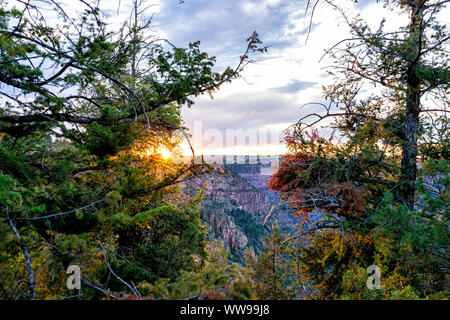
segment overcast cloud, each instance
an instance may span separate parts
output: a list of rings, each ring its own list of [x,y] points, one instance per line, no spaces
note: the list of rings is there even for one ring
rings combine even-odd
[[[325,59],[318,63],[325,50],[348,35],[346,27],[338,13],[322,1],[316,8],[310,35],[306,45],[310,15],[305,15],[307,0],[186,0],[181,5],[179,0],[148,0],[153,5],[150,10],[154,15],[153,22],[158,35],[167,39],[177,46],[186,47],[189,42],[200,40],[202,50],[217,58],[217,71],[224,70],[226,66],[236,66],[246,47],[246,40],[253,31],[257,31],[264,45],[269,46],[269,52],[252,57],[259,61],[248,66],[242,74],[242,78],[225,85],[215,94],[213,99],[206,95],[195,99],[195,105],[191,108],[185,108],[182,113],[187,127],[193,129],[194,123],[201,121],[203,130],[216,129],[224,132],[228,129],[274,129],[280,137],[283,130],[313,109],[312,105],[305,108],[299,108],[306,103],[323,101],[321,86],[331,82],[324,69],[330,62]],[[346,5],[354,14],[358,13],[372,25],[377,26],[385,16],[387,20],[386,27],[407,24],[407,16],[400,19],[398,13],[385,9],[374,0],[361,0],[356,4],[351,1],[339,1],[339,5]],[[110,8],[112,19],[121,20],[120,16],[114,13],[117,9],[117,1],[103,0],[104,5]],[[199,143],[202,139],[196,137],[194,147],[201,153],[208,154],[208,145]],[[280,139],[274,139],[273,152],[280,152]],[[121,0],[121,11],[126,12],[127,1]],[[258,148],[251,147],[252,153]],[[264,147],[265,153],[269,149]]]

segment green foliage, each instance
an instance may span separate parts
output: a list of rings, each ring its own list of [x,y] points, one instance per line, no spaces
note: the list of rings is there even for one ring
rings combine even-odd
[[[176,278],[172,280],[165,278],[160,278],[152,285],[145,285],[146,289],[145,294],[157,299],[183,299],[191,297],[195,297],[209,290],[221,290],[225,292],[227,299],[252,299],[254,296],[251,290],[251,284],[245,275],[245,271],[235,263],[229,263],[226,251],[218,240],[210,244],[208,248],[208,257],[204,261],[203,266],[195,271],[184,271]]]
[[[448,106],[449,75],[446,26],[438,22],[436,14],[442,9],[441,2],[426,1],[422,2],[389,0],[382,2],[405,18],[405,27],[386,31],[384,18],[374,30],[359,15],[353,18],[335,2],[327,2],[343,15],[352,35],[351,40],[341,41],[326,52],[333,62],[328,71],[334,78],[334,83],[323,88],[325,98],[330,104],[318,104],[325,109],[326,113],[308,115],[287,130],[288,152],[270,182],[270,187],[278,192],[287,206],[304,218],[314,217],[316,221],[302,228],[291,237],[289,255],[292,279],[297,290],[304,286],[307,299],[431,299],[448,297],[448,266],[450,235],[448,226],[449,194],[449,153]],[[366,270],[371,264],[381,268],[381,289],[369,290],[366,285]],[[334,118],[330,126],[335,131],[329,139],[323,139],[315,126],[319,121],[330,117]]]
[[[253,289],[257,297],[261,299],[279,300],[282,299],[292,299],[294,296],[293,288],[289,284],[289,279],[287,257],[287,247],[282,244],[282,236],[277,225],[272,225],[270,236],[265,237],[264,246],[264,251],[260,251],[258,258],[248,252],[246,264],[250,271],[250,277],[253,282]]]
[[[352,269],[350,268],[344,272],[342,279],[342,284],[343,290],[339,298],[345,300],[377,300],[383,298],[382,291],[381,289],[368,290],[366,283],[367,279],[367,274],[366,269],[359,267]]]
[[[191,197],[184,195],[177,183],[205,170],[202,165],[178,164],[157,154],[160,147],[172,149],[180,142],[171,139],[172,132],[182,127],[181,104],[193,105],[190,97],[218,89],[220,85],[237,75],[228,68],[223,73],[213,72],[215,59],[200,50],[200,42],[192,42],[186,49],[170,47],[144,38],[149,25],[142,22],[142,11],[132,26],[124,25],[119,33],[110,31],[99,9],[80,2],[83,9],[79,16],[68,20],[63,10],[52,2],[40,2],[36,7],[33,0],[24,11],[24,4],[0,5],[0,81],[4,102],[0,108],[0,230],[3,238],[0,243],[1,299],[42,298],[59,298],[75,294],[65,286],[65,271],[69,264],[80,265],[83,279],[92,284],[89,288],[83,284],[82,299],[103,298],[104,294],[94,288],[106,287],[114,292],[128,292],[129,288],[119,278],[157,296],[168,296],[168,290],[160,289],[177,280],[179,288],[169,291],[178,296],[197,290],[227,285],[227,270],[218,269],[206,259],[206,229],[200,219],[199,206],[203,196],[201,192]],[[50,25],[38,17],[47,10],[56,11],[56,21]],[[193,288],[182,287],[190,277],[204,284],[194,284]]]
[[[263,249],[263,245],[262,240],[267,233],[268,233],[266,229],[261,225],[255,223],[253,215],[250,213],[242,210],[236,209],[238,210],[233,210],[228,212],[234,219],[235,224],[242,230],[248,239],[249,245],[254,248],[255,252]]]

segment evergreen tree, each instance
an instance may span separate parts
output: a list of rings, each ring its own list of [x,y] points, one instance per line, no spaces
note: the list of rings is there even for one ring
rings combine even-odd
[[[253,282],[253,289],[257,297],[261,299],[277,300],[290,299],[294,296],[289,284],[289,278],[287,258],[287,247],[283,245],[283,237],[280,233],[278,225],[273,225],[271,229],[271,234],[265,238],[263,251],[260,251],[257,257],[248,252],[246,264],[250,271],[250,276]]]
[[[67,266],[75,264],[81,267],[82,291],[74,293],[84,298],[102,297],[110,290],[110,297],[118,297],[121,291],[141,296],[137,288],[141,282],[153,283],[162,278],[174,279],[184,272],[200,270],[199,262],[206,256],[205,228],[200,221],[199,206],[202,196],[186,197],[180,191],[179,183],[208,170],[204,165],[176,163],[161,156],[162,148],[171,149],[179,142],[172,138],[173,131],[183,128],[179,110],[183,104],[192,105],[191,97],[218,89],[220,85],[237,77],[247,61],[247,53],[257,50],[259,42],[256,32],[249,38],[246,52],[237,67],[220,73],[213,71],[215,59],[200,51],[198,42],[191,43],[187,48],[175,47],[168,42],[148,38],[149,22],[144,20],[135,1],[132,23],[121,27],[118,32],[111,31],[104,21],[102,12],[84,1],[79,2],[81,15],[73,18],[55,1],[35,1],[9,3],[2,1],[0,11],[0,76],[2,103],[0,107],[0,246],[1,299],[61,298],[75,294],[66,288]],[[57,16],[48,22],[45,11],[57,12]]]
[[[309,226],[293,237],[303,240],[293,258],[298,262],[313,298],[430,298],[448,295],[445,279],[448,275],[449,240],[448,219],[448,152],[449,148],[448,113],[448,100],[449,76],[446,26],[437,22],[436,15],[442,8],[446,1],[381,1],[385,7],[400,11],[401,17],[405,17],[405,27],[395,31],[384,31],[384,19],[377,30],[373,30],[358,16],[353,19],[334,2],[326,1],[342,14],[350,29],[353,38],[341,42],[326,52],[335,62],[329,71],[335,78],[335,83],[323,89],[329,105],[320,104],[324,109],[323,113],[308,114],[286,131],[289,151],[271,181],[271,186],[292,209],[307,220],[310,215],[325,216],[320,221]],[[372,264],[381,268],[381,290],[370,291],[365,284],[366,270]],[[325,118],[333,118],[334,135],[325,140],[314,127]]]

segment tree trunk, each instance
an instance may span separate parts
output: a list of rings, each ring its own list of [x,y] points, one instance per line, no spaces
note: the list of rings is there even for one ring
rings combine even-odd
[[[420,94],[412,93],[408,97],[406,104],[406,113],[404,126],[405,130],[405,142],[402,147],[402,154],[401,167],[402,179],[405,184],[402,187],[402,194],[401,196],[408,208],[412,210],[414,206],[415,193],[416,189],[415,184],[417,173],[417,169],[416,164],[418,152],[417,140],[417,136],[419,132],[419,121],[420,99]]]
[[[416,69],[420,62],[420,56],[422,49],[422,38],[423,28],[422,24],[423,14],[423,8],[425,1],[418,1],[411,5],[411,13],[410,32],[411,48],[407,59],[409,63],[406,76],[406,101],[405,105],[404,142],[402,146],[402,154],[401,167],[402,181],[404,184],[401,188],[401,197],[405,204],[410,210],[414,209],[416,186],[418,146],[417,139],[419,132],[419,117],[421,104],[420,100],[421,94],[421,82]]]

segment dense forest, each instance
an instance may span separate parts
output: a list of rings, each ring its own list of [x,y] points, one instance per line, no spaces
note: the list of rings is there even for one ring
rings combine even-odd
[[[288,213],[307,221],[288,234],[274,222],[270,227],[252,224],[252,216],[242,209],[229,209],[235,222],[253,237],[248,240],[256,250],[235,262],[220,241],[207,240],[208,228],[199,212],[206,193],[202,188],[190,193],[183,192],[183,185],[197,177],[212,174],[217,168],[197,158],[193,147],[190,163],[164,154],[178,149],[181,140],[190,137],[181,115],[181,108],[195,108],[194,98],[205,93],[211,95],[241,76],[254,58],[268,52],[257,32],[243,36],[242,54],[234,65],[218,72],[216,57],[209,56],[195,39],[185,48],[176,47],[169,40],[148,36],[153,23],[145,18],[145,6],[135,0],[128,21],[113,29],[102,11],[90,2],[79,0],[83,15],[71,16],[56,0],[0,1],[0,300],[35,299],[217,299],[449,299],[449,246],[450,164],[448,30],[436,17],[449,0],[373,0],[379,5],[403,10],[406,24],[394,32],[384,30],[385,21],[374,31],[361,17],[353,18],[333,0],[308,1],[306,13],[313,25],[318,2],[332,7],[345,19],[352,38],[341,40],[324,54],[334,62],[327,69],[334,83],[323,87],[324,103],[307,102],[316,106],[318,111],[294,120],[284,133],[288,150],[268,183]],[[382,282],[370,282],[368,268],[372,266]],[[317,126],[325,122],[333,134],[326,136]],[[79,284],[67,278],[79,267]]]

